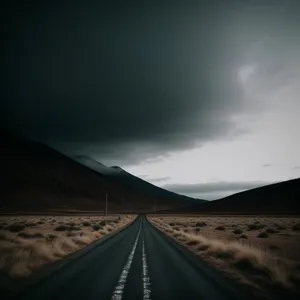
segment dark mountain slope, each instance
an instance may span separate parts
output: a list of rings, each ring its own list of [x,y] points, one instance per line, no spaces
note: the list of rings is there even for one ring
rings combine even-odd
[[[178,194],[164,189],[156,186],[140,178],[129,173],[123,169],[117,166],[108,167],[88,157],[84,156],[77,156],[78,161],[99,173],[104,175],[113,181],[119,184],[123,185],[127,187],[156,198],[161,198],[172,199],[177,203],[183,205],[196,203],[197,204],[206,202],[205,200],[197,199]]]
[[[212,201],[207,201],[206,203],[199,205],[189,205],[174,211],[181,212],[205,213],[228,214],[288,214],[286,215],[300,214],[300,178],[291,180],[265,186],[241,192],[235,194],[224,198]]]
[[[0,208],[0,212],[19,211],[39,211],[60,210],[64,211],[77,210],[104,210],[105,206],[105,195],[108,194],[109,212],[140,211],[152,211],[155,202],[157,209],[173,208],[179,204],[168,198],[154,197],[146,192],[138,191],[133,187],[127,186],[110,179],[107,175],[101,174],[90,169],[62,154],[42,144],[28,140],[24,138],[5,133],[1,133],[0,146],[0,162],[1,174],[0,187],[1,193]]]

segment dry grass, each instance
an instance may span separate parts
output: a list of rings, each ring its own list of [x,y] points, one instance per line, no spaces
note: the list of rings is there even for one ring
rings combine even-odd
[[[31,217],[20,216],[16,217],[0,217],[0,274],[5,277],[6,276],[13,278],[25,277],[39,269],[44,265],[55,261],[83,247],[113,231],[123,227],[133,221],[136,216],[108,217],[95,217],[73,216],[69,217],[63,216]]]
[[[299,292],[300,276],[299,270],[300,262],[300,234],[297,230],[293,229],[295,225],[300,224],[298,219],[287,218],[233,217],[220,217],[214,216],[201,218],[199,217],[149,217],[150,221],[161,230],[166,233],[227,275],[242,284],[253,287],[261,294],[267,294],[270,290]],[[198,231],[201,222],[207,224]],[[283,233],[281,228],[286,228]]]

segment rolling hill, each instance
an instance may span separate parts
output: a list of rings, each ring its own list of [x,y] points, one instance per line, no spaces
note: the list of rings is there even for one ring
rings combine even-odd
[[[154,195],[147,190],[122,182],[121,177],[115,180],[115,175],[102,173],[91,169],[56,151],[40,143],[17,136],[1,132],[0,147],[0,158],[2,178],[0,182],[1,195],[0,206],[0,212],[4,213],[11,212],[40,212],[93,211],[104,211],[106,194],[108,194],[108,200],[109,212],[142,212],[153,211],[155,202],[157,210],[172,208],[185,204],[188,197],[184,197],[173,195],[169,196],[168,192]],[[113,174],[115,168],[111,168]]]
[[[251,214],[255,215],[259,214],[268,215],[270,214],[275,215],[300,215],[300,178],[277,183],[268,185],[237,193],[217,200],[209,201],[200,205],[195,204],[189,205],[183,208],[178,208],[171,211],[174,212],[181,213],[226,214]]]

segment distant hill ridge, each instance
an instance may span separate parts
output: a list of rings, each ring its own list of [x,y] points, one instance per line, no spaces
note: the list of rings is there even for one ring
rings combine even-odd
[[[258,215],[256,214],[269,215],[300,215],[300,178],[277,183],[268,185],[241,192],[213,201],[208,201],[200,205],[195,204],[189,205],[183,208],[172,210],[172,212],[185,213],[192,213],[239,214],[251,214]]]

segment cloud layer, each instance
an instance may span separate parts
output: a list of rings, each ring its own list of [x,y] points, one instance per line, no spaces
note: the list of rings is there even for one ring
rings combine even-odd
[[[164,188],[180,193],[201,193],[218,192],[237,191],[251,189],[257,187],[266,185],[271,183],[257,181],[249,182],[228,182],[222,181],[220,182],[201,183],[193,184],[170,184],[164,185]]]
[[[120,3],[102,5],[87,1],[82,4],[74,0],[71,9],[66,0],[55,4],[22,7],[22,13],[16,12],[15,7],[6,7],[6,44],[3,50],[6,58],[6,96],[1,105],[1,125],[47,143],[68,153],[90,155],[104,162],[113,161],[117,164],[131,164],[164,155],[171,151],[188,149],[209,141],[231,138],[244,133],[248,129],[235,121],[237,116],[259,112],[265,104],[247,99],[248,90],[262,92],[295,77],[300,69],[295,61],[299,52],[299,20],[296,13],[297,1],[286,1],[283,7],[278,0],[268,6],[269,1],[226,1],[226,6],[223,2],[209,0],[195,6],[177,4],[169,7],[146,6],[128,2],[125,7]]]
[[[252,189],[258,187],[263,186],[274,183],[276,182],[251,181],[247,182],[231,182],[221,181],[219,182],[200,183],[194,184],[167,184],[162,187],[166,189],[180,194],[184,194],[199,198],[203,197],[203,198],[208,200],[220,198],[226,195],[233,194],[240,191]]]

